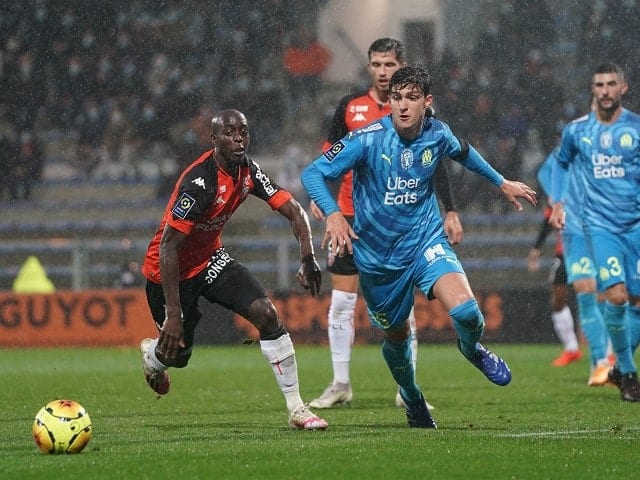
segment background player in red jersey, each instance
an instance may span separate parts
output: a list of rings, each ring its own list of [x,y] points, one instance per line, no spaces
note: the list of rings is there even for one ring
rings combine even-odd
[[[351,253],[340,257],[330,258],[328,267],[332,284],[331,302],[328,314],[328,334],[333,370],[333,380],[321,395],[309,403],[314,408],[330,408],[337,404],[350,403],[353,397],[349,371],[351,353],[355,331],[353,322],[359,287],[357,271]],[[349,132],[361,128],[391,112],[389,101],[389,82],[393,73],[406,64],[405,46],[394,38],[379,38],[369,46],[367,69],[371,77],[371,85],[368,89],[348,95],[342,98],[335,112],[328,136],[323,146],[323,152]],[[450,242],[455,245],[462,240],[463,230],[454,203],[446,168],[443,164],[436,177],[435,187],[447,213],[444,225]],[[352,198],[352,172],[342,177],[337,200],[341,211],[347,220],[352,222],[354,214]],[[417,342],[415,316],[412,308],[409,319],[411,331],[411,346],[414,369],[417,361]],[[318,219],[325,219],[322,212],[312,201],[310,207],[313,216]],[[396,405],[404,407],[401,397],[396,393]]]
[[[245,267],[226,252],[221,240],[224,225],[249,194],[253,194],[289,219],[294,234],[299,243],[302,264],[297,276],[300,284],[315,296],[320,289],[321,273],[314,254],[311,231],[307,215],[302,207],[288,192],[277,185],[246,154],[250,136],[246,116],[237,110],[223,110],[214,116],[212,122],[212,149],[204,153],[182,173],[174,188],[160,225],[148,248],[142,270],[147,279],[146,292],[151,313],[160,333],[159,339],[146,339],[141,342],[145,378],[150,387],[161,396],[169,391],[168,367],[185,367],[191,357],[195,330],[201,318],[197,303],[200,297],[229,309],[245,317],[259,330],[262,353],[271,366],[286,402],[291,428],[314,430],[327,428],[327,422],[312,413],[300,398],[296,359],[292,342],[263,286]]]

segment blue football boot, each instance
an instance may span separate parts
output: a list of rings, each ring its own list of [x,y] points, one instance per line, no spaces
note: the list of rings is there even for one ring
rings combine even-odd
[[[497,385],[504,386],[508,385],[511,380],[511,372],[505,361],[497,355],[489,350],[479,343],[476,343],[476,354],[472,357],[465,357],[489,379],[493,383]],[[458,347],[461,352],[460,343],[458,339]]]

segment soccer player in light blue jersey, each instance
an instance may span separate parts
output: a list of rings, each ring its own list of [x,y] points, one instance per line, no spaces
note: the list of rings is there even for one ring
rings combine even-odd
[[[567,283],[573,286],[576,293],[579,321],[590,350],[590,375],[588,379],[588,386],[600,386],[608,383],[608,372],[611,366],[607,353],[608,340],[608,333],[598,305],[598,298],[595,266],[582,227],[581,212],[584,193],[578,180],[578,176],[570,175],[563,194],[565,212],[568,212],[566,225],[560,234],[563,251],[563,258],[565,269],[567,273]],[[560,147],[557,147],[549,156],[539,171],[538,178],[542,188],[553,204],[552,181],[552,171]]]
[[[577,217],[582,218],[584,231],[592,253],[599,281],[605,296],[603,316],[617,358],[616,365],[609,371],[608,379],[620,389],[622,399],[628,401],[640,401],[640,385],[633,356],[640,340],[640,116],[622,107],[622,97],[628,88],[623,70],[616,64],[609,63],[598,66],[592,78],[591,91],[597,103],[595,111],[568,124],[563,131],[560,149],[553,170],[552,188],[554,201],[550,223],[557,228],[565,228]],[[567,175],[578,182],[577,188],[585,194],[581,209],[573,215],[566,211],[564,188]]]
[[[408,425],[415,428],[437,428],[428,410],[424,396],[416,383],[409,345],[408,316],[414,301],[414,286],[430,298],[438,298],[452,318],[458,338],[458,347],[465,357],[496,385],[507,385],[512,377],[506,362],[479,343],[484,327],[484,319],[460,262],[447,240],[432,183],[434,172],[443,158],[448,157],[492,182],[519,211],[523,209],[518,197],[536,205],[535,191],[523,183],[507,180],[484,160],[474,148],[455,137],[446,123],[425,115],[433,100],[430,74],[419,66],[407,66],[396,71],[390,81],[391,115],[349,134],[337,142],[303,171],[302,182],[308,194],[326,216],[326,231],[321,244],[335,255],[353,254],[371,323],[383,332],[382,354],[405,402]],[[353,169],[353,198],[355,215],[352,228],[346,221],[325,182],[339,178]]]
[[[549,271],[551,317],[553,326],[557,336],[562,344],[563,350],[559,356],[551,362],[552,366],[563,367],[580,360],[582,356],[574,324],[574,319],[569,304],[570,287],[567,281],[567,272],[564,262],[562,235],[556,230],[555,241],[555,257]],[[548,222],[551,211],[550,196],[550,183],[552,162],[556,160],[553,151],[538,168],[537,175],[539,185],[547,197],[547,204],[544,209],[542,222],[540,223],[534,244],[528,254],[527,259],[528,271],[537,272],[540,267],[539,259],[541,254],[541,250],[549,234],[554,230]]]

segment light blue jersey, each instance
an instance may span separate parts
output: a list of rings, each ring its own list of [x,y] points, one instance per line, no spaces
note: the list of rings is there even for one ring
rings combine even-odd
[[[551,199],[552,185],[552,171],[556,153],[559,148],[560,147],[556,147],[547,157],[543,163],[539,166],[537,173],[537,178],[541,188],[546,196]]]
[[[640,116],[623,108],[619,118],[613,125],[606,125],[598,121],[594,112],[573,121],[565,127],[557,157],[559,168],[554,168],[553,189],[552,197],[565,202],[570,199],[568,193],[585,195],[581,207],[572,217],[582,218],[590,227],[606,230],[611,233],[621,233],[640,227]],[[566,171],[572,163],[576,170],[571,172],[570,178],[576,181],[575,185],[562,192],[562,185]]]
[[[359,271],[373,273],[381,270],[396,271],[405,269],[425,254],[425,247],[437,239],[446,238],[435,194],[433,190],[432,179],[440,161],[445,157],[455,159],[467,168],[485,177],[498,187],[504,181],[503,177],[496,171],[471,147],[466,151],[447,125],[438,119],[426,118],[422,133],[412,142],[403,141],[393,127],[390,115],[344,137],[303,171],[302,182],[313,201],[328,215],[339,210],[338,206],[326,185],[325,179],[337,179],[352,169],[354,173],[353,199],[355,208],[354,229],[360,239],[354,243],[354,259]]]
[[[593,278],[597,275],[591,253],[584,235],[582,219],[582,206],[584,195],[579,176],[574,173],[577,169],[573,163],[569,167],[569,172],[564,181],[561,198],[564,198],[564,208],[566,215],[565,227],[562,232],[563,258],[568,278],[567,283],[572,284],[577,280],[585,278]],[[552,193],[553,186],[552,175],[554,166],[561,146],[557,146],[549,155],[538,171],[537,177],[542,189],[549,198],[553,200]]]

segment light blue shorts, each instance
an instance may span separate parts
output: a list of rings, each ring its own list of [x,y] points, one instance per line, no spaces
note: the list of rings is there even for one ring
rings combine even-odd
[[[592,249],[600,285],[605,289],[619,283],[625,283],[628,293],[633,296],[640,296],[640,228],[620,234],[615,234],[601,229],[589,228],[585,232]]]
[[[374,274],[359,272],[362,293],[367,304],[370,321],[374,327],[384,330],[393,330],[401,327],[406,320],[414,303],[414,288],[418,287],[429,299],[433,298],[431,291],[435,282],[446,273],[465,273],[455,253],[443,236],[425,247],[421,256],[405,269],[399,270],[387,270]]]
[[[573,233],[563,232],[562,237],[565,268],[567,272],[567,283],[572,284],[577,280],[596,277],[596,272],[593,259],[587,239],[583,233]]]

